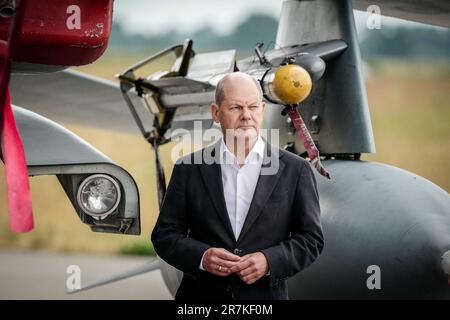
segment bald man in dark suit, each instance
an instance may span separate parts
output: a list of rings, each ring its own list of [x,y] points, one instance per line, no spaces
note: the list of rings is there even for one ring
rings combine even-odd
[[[219,141],[193,154],[181,158],[175,165],[158,220],[152,233],[152,240],[155,250],[161,258],[184,273],[182,281],[175,298],[181,300],[288,299],[287,279],[310,265],[321,253],[324,243],[320,218],[319,198],[315,178],[308,162],[296,155],[272,146],[260,136],[260,132],[265,106],[259,84],[251,77],[242,73],[233,73],[223,78],[218,84],[216,90],[216,103],[211,105],[212,118],[221,125],[223,136]]]

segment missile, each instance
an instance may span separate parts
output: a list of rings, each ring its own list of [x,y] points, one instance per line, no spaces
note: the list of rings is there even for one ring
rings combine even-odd
[[[275,69],[270,69],[263,78],[262,83],[263,91],[267,100],[282,105],[295,105],[300,103],[306,99],[310,95],[312,88],[312,80],[310,74],[301,66],[294,64],[286,64],[288,65],[283,65]]]
[[[313,82],[309,72],[302,67],[296,64],[285,64],[275,69],[271,69],[265,73],[261,82],[264,95],[265,98],[271,102],[285,106],[282,112],[283,115],[288,114],[296,130],[298,136],[302,142],[308,154],[312,166],[323,176],[331,180],[330,174],[322,165],[320,159],[319,151],[314,142],[297,108],[300,103],[307,99],[311,92]],[[322,75],[324,69],[320,71]]]

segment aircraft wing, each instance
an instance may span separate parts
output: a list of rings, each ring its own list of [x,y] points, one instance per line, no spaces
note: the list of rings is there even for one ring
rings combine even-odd
[[[107,129],[140,135],[139,130],[124,100],[118,84],[104,79],[69,69],[61,72],[36,74],[31,75],[17,74],[12,75],[10,84],[12,103],[22,107],[58,122],[83,126]],[[212,122],[209,108],[191,107],[184,107],[177,111],[173,121],[172,129],[183,128],[189,130],[194,129],[193,120],[203,120],[205,127],[210,127]],[[142,110],[137,110],[140,116],[145,120],[145,124],[150,128],[153,123],[153,116],[142,107]],[[141,99],[135,94],[130,94],[131,98],[136,105],[142,105]]]
[[[435,25],[445,27],[450,27],[450,1],[446,0],[353,0],[353,8],[359,10],[366,11],[370,5],[376,5],[380,7],[380,14],[386,16],[390,16],[412,21]]]
[[[31,75],[12,74],[10,84],[12,103],[42,115],[54,121],[85,126],[111,129],[139,134],[138,129],[123,99],[118,85],[113,82],[72,70],[66,70],[61,72]]]

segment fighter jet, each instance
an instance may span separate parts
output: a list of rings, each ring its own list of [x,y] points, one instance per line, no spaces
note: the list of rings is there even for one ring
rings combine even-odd
[[[106,156],[68,130],[55,122],[70,119],[87,124],[140,133],[151,145],[156,155],[158,199],[163,202],[166,182],[157,147],[172,140],[175,129],[195,130],[195,124],[200,122],[202,130],[214,128],[209,110],[216,84],[223,76],[236,71],[248,73],[259,82],[269,105],[266,109],[264,128],[278,129],[280,147],[309,159],[316,169],[325,241],[324,251],[314,264],[288,281],[291,299],[450,299],[450,199],[448,193],[428,180],[407,171],[381,163],[361,161],[361,154],[376,152],[364,83],[361,72],[361,61],[352,9],[365,9],[370,5],[377,5],[383,14],[445,27],[450,27],[450,4],[445,0],[412,1],[288,0],[283,2],[274,49],[264,53],[258,45],[253,56],[238,61],[235,50],[201,53],[194,51],[195,43],[191,40],[172,46],[118,73],[119,85],[72,71],[59,71],[68,66],[92,62],[100,55],[110,26],[107,21],[92,23],[103,14],[112,15],[112,1],[103,0],[85,11],[92,13],[90,24],[77,29],[77,20],[71,21],[71,26],[93,42],[74,45],[71,38],[63,33],[63,44],[45,47],[41,44],[50,38],[36,32],[36,15],[42,23],[48,19],[68,21],[69,7],[51,17],[29,7],[23,14],[22,33],[18,38],[18,48],[13,55],[11,87],[14,115],[23,141],[29,175],[56,175],[82,222],[90,226],[93,231],[132,234],[140,234],[139,193],[132,176]],[[171,294],[175,293],[181,279],[181,272],[159,260],[123,274],[112,276],[81,290],[159,268]],[[136,76],[136,71],[168,55],[173,55],[174,62],[170,70],[162,70],[143,77]],[[3,1],[5,15],[20,8],[11,5],[12,1]],[[51,54],[51,48],[61,50],[66,56]],[[45,7],[57,10],[60,5],[47,3]],[[1,30],[6,30],[7,23],[0,21]],[[30,72],[43,74],[28,76]]]

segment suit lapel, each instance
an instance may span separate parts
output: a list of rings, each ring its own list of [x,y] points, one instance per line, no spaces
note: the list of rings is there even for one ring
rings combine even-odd
[[[203,158],[208,157],[214,159],[214,163],[208,164],[209,162],[203,163],[199,166],[202,178],[206,189],[219,217],[222,222],[225,229],[231,239],[235,242],[235,238],[226,207],[223,188],[221,171],[219,154],[220,140],[219,142],[205,148],[204,151]]]
[[[255,190],[250,207],[248,212],[242,229],[237,242],[240,242],[261,213],[266,203],[273,191],[281,175],[284,168],[284,163],[280,161],[282,154],[279,154],[270,144],[266,142],[266,147],[261,171]],[[266,174],[268,169],[273,170],[273,174]]]

